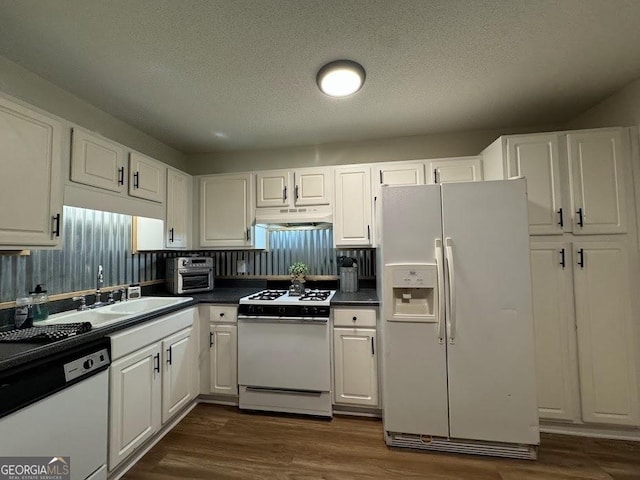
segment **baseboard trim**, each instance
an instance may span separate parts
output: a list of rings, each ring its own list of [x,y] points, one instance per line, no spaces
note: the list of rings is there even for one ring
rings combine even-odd
[[[631,428],[627,429],[595,428],[590,426],[570,424],[558,424],[540,423],[540,433],[559,434],[573,436],[596,438],[615,440],[633,441],[640,442],[640,429]]]

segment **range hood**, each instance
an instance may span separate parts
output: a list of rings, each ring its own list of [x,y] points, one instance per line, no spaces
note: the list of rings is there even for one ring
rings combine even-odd
[[[310,206],[291,208],[288,207],[260,208],[255,209],[255,223],[269,225],[302,225],[329,224],[333,223],[333,214],[331,205],[323,205],[321,206]]]

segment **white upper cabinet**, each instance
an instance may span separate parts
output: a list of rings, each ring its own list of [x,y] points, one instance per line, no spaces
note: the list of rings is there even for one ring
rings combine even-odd
[[[160,203],[164,203],[165,196],[166,174],[166,166],[163,164],[136,152],[131,152],[129,164],[129,195],[140,198]]]
[[[255,244],[252,229],[254,218],[253,198],[254,194],[252,174],[246,173],[244,174],[203,176],[199,180],[200,210],[200,234],[199,239],[200,247],[215,247],[219,248],[236,247],[251,247]]]
[[[481,157],[461,157],[459,158],[452,158],[433,160],[429,161],[429,170],[428,183],[440,183],[467,182],[481,181],[483,179],[482,172]]]
[[[628,170],[628,137],[622,133],[622,128],[550,133],[501,137],[482,152],[484,176],[487,181],[518,176],[526,176],[529,204],[530,235],[551,235],[572,232],[576,234],[613,234],[626,232],[625,194],[623,172]]]
[[[256,173],[256,204],[257,208],[266,207],[291,207],[325,205],[331,204],[332,182],[329,168],[320,167],[292,170],[284,170],[262,171]]]
[[[637,349],[633,325],[636,319],[631,312],[629,262],[627,251],[620,242],[574,243],[574,283],[583,421],[587,422],[611,424],[639,425],[639,407],[637,365]]]
[[[380,187],[383,185],[416,185],[425,183],[425,166],[423,162],[409,163],[403,162],[394,163],[374,164],[372,180],[374,184],[373,190],[374,192],[374,200],[378,198],[380,194]]]
[[[613,130],[569,133],[567,137],[567,144],[572,184],[572,193],[575,234],[593,234],[622,233],[626,232],[626,222],[624,188],[622,177],[622,163],[626,150],[623,146],[620,129]]]
[[[529,228],[530,234],[536,235],[553,234],[562,234],[565,217],[569,217],[570,213],[563,210],[560,174],[558,139],[557,133],[547,135],[536,135],[508,137],[506,145],[508,162],[508,177],[523,176],[527,178],[527,185]]]
[[[123,146],[80,128],[74,127],[72,131],[71,166],[71,181],[116,192],[124,192],[125,174],[125,150]]]
[[[349,167],[336,167],[335,172],[334,241],[335,247],[352,246],[369,246],[373,245],[372,232],[372,208],[371,185],[371,173],[368,165]]]
[[[0,97],[0,160],[2,174],[0,178],[0,246],[11,248],[35,246],[52,247],[60,246],[60,235],[62,224],[62,149],[63,126],[59,121]]]
[[[328,205],[331,203],[332,191],[332,183],[331,172],[329,168],[308,168],[304,169],[294,170],[293,174],[294,180],[294,185],[293,198],[295,206]]]
[[[290,202],[291,189],[290,172],[283,170],[277,170],[273,171],[261,171],[256,174],[256,180],[257,184],[256,193],[256,207],[274,207],[287,206]]]
[[[166,228],[165,246],[168,248],[188,248],[188,237],[189,221],[191,209],[191,176],[173,169],[168,169],[167,174]]]

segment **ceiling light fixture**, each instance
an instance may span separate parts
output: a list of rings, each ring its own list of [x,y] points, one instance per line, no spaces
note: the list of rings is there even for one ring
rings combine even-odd
[[[319,71],[317,75],[317,84],[321,91],[327,95],[335,97],[343,97],[351,95],[360,90],[365,80],[365,70],[361,65],[353,61],[347,60],[337,60],[324,65]]]

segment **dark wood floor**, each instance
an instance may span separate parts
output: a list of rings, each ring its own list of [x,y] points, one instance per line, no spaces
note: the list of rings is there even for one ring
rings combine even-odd
[[[425,452],[417,452],[387,448],[383,441],[381,420],[349,417],[336,417],[331,421],[277,415],[242,413],[237,408],[200,404],[191,413],[127,473],[126,479],[164,480],[169,479],[277,479],[298,480],[325,479],[329,480],[406,478],[447,480],[456,479],[491,480],[552,480],[607,479],[623,480],[640,479],[640,442],[612,441],[543,434],[538,461],[525,461]]]

